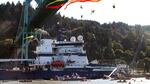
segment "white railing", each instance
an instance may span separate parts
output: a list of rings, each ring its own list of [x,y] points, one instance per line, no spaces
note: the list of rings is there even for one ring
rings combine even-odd
[[[23,61],[31,61],[31,62],[35,60],[36,59],[0,59],[0,62],[10,62]]]

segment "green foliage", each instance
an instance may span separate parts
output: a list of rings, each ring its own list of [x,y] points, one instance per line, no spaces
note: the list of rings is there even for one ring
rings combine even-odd
[[[99,23],[95,21],[83,20],[78,20],[71,18],[63,17],[59,15],[55,15],[54,17],[50,17],[43,21],[41,25],[45,27],[45,30],[49,32],[50,34],[50,38],[55,38],[59,35],[60,35],[62,39],[66,39],[69,40],[71,36],[75,36],[82,35],[84,36],[85,45],[84,49],[86,49],[88,57],[90,61],[96,59],[100,61],[98,62],[103,62],[107,60],[112,62],[118,60],[119,63],[124,63],[131,64],[132,60],[135,59],[138,64],[141,65],[146,62],[150,59],[150,36],[149,31],[150,26],[141,26],[139,25],[131,26],[127,24],[121,22],[115,23],[115,22],[107,24],[106,23],[102,24],[99,24]],[[22,9],[22,5],[19,3],[16,5],[8,3],[6,4],[2,4],[0,5],[0,9],[1,15],[0,13],[0,30],[4,30],[7,32],[0,32],[0,36],[1,43],[0,48],[2,52],[0,52],[0,57],[3,58],[9,58],[13,52],[14,48],[14,45],[10,42],[6,42],[5,39],[9,38],[14,39],[17,31],[17,27],[18,27]],[[144,39],[141,43],[141,35],[144,34]],[[58,30],[63,30],[62,32],[58,32]],[[32,10],[31,8],[30,14],[32,14]],[[10,25],[11,26],[7,26],[6,23]],[[138,45],[140,45],[139,47],[138,49]],[[143,63],[138,63],[141,62]]]
[[[131,64],[132,60],[136,58],[136,60],[143,59],[148,56],[150,56],[150,54],[148,51],[148,49],[150,49],[150,40],[146,38],[150,38],[150,36],[143,34],[145,35],[144,39],[141,44],[140,44],[141,36],[142,33],[146,33],[143,31],[142,32],[141,26],[138,25],[134,26],[130,26],[121,22],[117,23],[107,24],[100,24],[94,21],[90,21],[84,20],[85,21],[80,20],[76,20],[72,18],[71,19],[64,17],[59,16],[61,15],[56,15],[57,19],[55,17],[52,20],[54,24],[50,24],[52,25],[51,26],[45,25],[49,31],[51,35],[52,36],[56,37],[57,33],[56,34],[57,28],[55,27],[63,28],[65,29],[65,33],[63,33],[62,37],[63,37],[68,40],[69,40],[70,36],[75,36],[82,35],[84,36],[85,44],[85,49],[86,49],[89,60],[93,60],[96,59],[100,62],[105,61],[103,60],[115,61],[116,59],[123,63]],[[56,26],[56,23],[59,22],[59,25]],[[139,45],[141,45],[138,50],[137,51],[138,46]],[[71,31],[74,30],[76,31]],[[149,47],[148,46],[149,44]],[[135,56],[136,55],[138,56]]]
[[[22,10],[22,6],[23,7],[21,3],[17,3],[15,6],[13,2],[11,4],[8,2],[5,4],[0,4],[0,58],[13,58],[14,48],[15,47],[13,41],[14,38],[15,40],[17,29],[18,31],[18,27],[21,15]]]

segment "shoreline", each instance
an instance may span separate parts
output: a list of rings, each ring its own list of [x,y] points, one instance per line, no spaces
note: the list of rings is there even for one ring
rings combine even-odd
[[[131,78],[130,80],[122,81],[121,82],[118,80],[104,79],[98,79],[83,81],[64,81],[50,80],[33,80],[29,82],[30,81],[26,82],[21,82],[18,80],[14,81],[16,80],[12,81],[11,80],[9,81],[0,81],[0,84],[78,84],[76,83],[81,84],[101,84],[99,83],[106,84],[149,84],[150,80],[146,79],[142,77],[143,78]]]

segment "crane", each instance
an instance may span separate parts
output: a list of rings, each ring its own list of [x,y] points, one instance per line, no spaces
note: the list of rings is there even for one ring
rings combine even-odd
[[[30,4],[32,0],[25,0],[23,5],[23,9],[21,10],[23,10],[21,16],[20,23],[18,29],[18,30],[15,41],[16,42],[21,39],[22,40],[21,47],[21,59],[28,59],[28,43],[29,43],[27,39],[23,39],[25,38],[32,34],[35,34],[31,32],[28,32],[29,26],[29,18],[30,20],[29,15],[29,10]],[[34,0],[36,1],[38,5],[43,4],[41,3],[45,0]]]
[[[16,43],[17,42],[20,40],[22,41],[21,46],[21,59],[28,59],[28,47],[29,41],[28,39],[24,39],[24,38],[36,35],[38,33],[30,32],[29,31],[29,27],[31,28],[30,24],[31,25],[35,25],[33,26],[37,25],[36,21],[42,22],[40,21],[45,19],[45,17],[49,16],[49,12],[51,11],[51,14],[56,14],[54,13],[58,11],[55,11],[59,9],[47,10],[42,9],[47,7],[44,6],[50,2],[56,1],[54,0],[35,0],[38,5],[38,7],[36,8],[38,8],[31,17],[30,19],[29,16],[29,10],[30,4],[32,0],[25,0],[23,6],[21,17],[20,22],[18,29],[18,31],[14,42]],[[66,2],[65,0],[63,3]],[[57,2],[56,4],[58,4]],[[44,17],[43,15],[44,13]]]

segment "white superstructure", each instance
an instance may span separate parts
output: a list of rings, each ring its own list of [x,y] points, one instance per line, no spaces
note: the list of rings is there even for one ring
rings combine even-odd
[[[85,67],[83,66],[88,65],[88,60],[86,55],[86,51],[83,49],[84,45],[83,37],[80,35],[78,38],[78,40],[76,40],[76,37],[73,37],[69,40],[71,41],[58,41],[50,39],[42,39],[40,40],[40,44],[41,45],[37,46],[36,51],[37,55],[38,55],[35,61],[35,64],[42,64],[40,65],[50,64],[55,61],[62,61],[64,63],[65,67]]]
[[[53,40],[49,39],[41,39],[40,42],[39,46],[36,47],[36,53],[39,54],[43,54],[52,53],[52,46]]]

